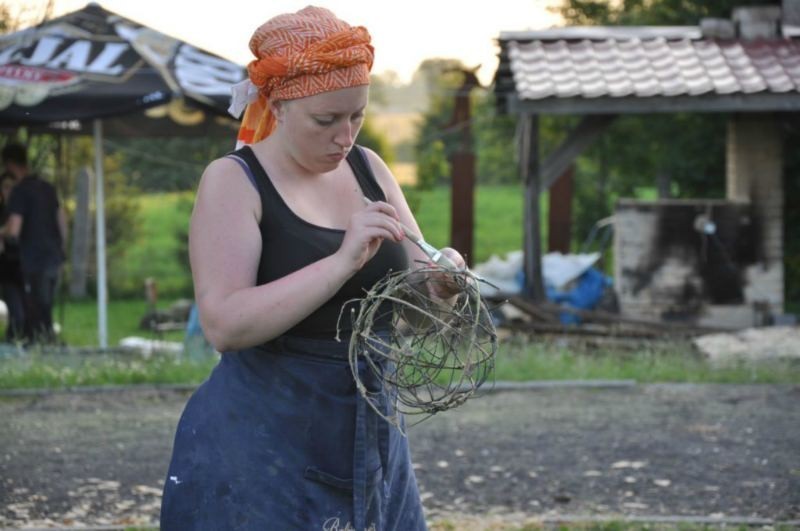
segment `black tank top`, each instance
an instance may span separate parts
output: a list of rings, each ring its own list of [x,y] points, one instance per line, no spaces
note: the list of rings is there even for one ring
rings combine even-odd
[[[249,174],[260,194],[262,210],[260,225],[262,248],[256,283],[261,285],[283,277],[308,265],[335,253],[341,246],[345,231],[314,225],[297,216],[284,201],[250,147],[245,146],[231,154],[232,158],[244,162],[250,170]],[[408,267],[408,258],[402,245],[385,239],[376,255],[365,266],[346,282],[334,296],[288,331],[285,335],[333,339],[337,333],[337,322],[343,306],[349,300],[363,297],[368,290],[389,272],[402,270]],[[374,201],[385,201],[386,197],[376,180],[364,153],[358,145],[348,153],[347,159],[365,196]],[[344,308],[339,326],[342,335],[346,336],[352,329],[350,312],[351,306]],[[381,310],[381,315],[372,326],[377,329],[390,327],[390,313]],[[358,312],[358,307],[354,303],[353,308]]]

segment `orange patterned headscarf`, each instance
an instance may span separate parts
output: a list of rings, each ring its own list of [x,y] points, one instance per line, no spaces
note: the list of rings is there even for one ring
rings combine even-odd
[[[325,8],[309,6],[296,13],[280,15],[268,21],[256,30],[250,41],[250,49],[256,57],[248,66],[249,80],[252,84],[249,90],[257,92],[247,106],[238,135],[238,142],[248,144],[257,142],[271,134],[275,127],[275,119],[269,109],[268,101],[295,99],[344,88],[369,84],[369,75],[373,62],[374,52],[368,31],[363,27],[352,27]]]

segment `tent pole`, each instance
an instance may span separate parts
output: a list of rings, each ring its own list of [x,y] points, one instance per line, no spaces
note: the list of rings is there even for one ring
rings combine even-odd
[[[107,297],[106,270],[105,227],[104,184],[102,133],[102,123],[100,119],[95,119],[93,123],[95,163],[95,174],[96,194],[95,198],[96,220],[96,245],[97,267],[97,292],[98,314],[98,333],[99,347],[108,348]]]

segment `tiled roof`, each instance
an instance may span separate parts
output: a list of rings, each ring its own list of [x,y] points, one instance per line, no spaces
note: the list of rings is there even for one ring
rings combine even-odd
[[[648,27],[570,27],[539,31],[505,32],[499,36],[500,62],[495,77],[495,91],[500,105],[505,107],[507,101],[528,102],[540,110],[564,108],[562,102],[573,102],[570,108],[601,110],[637,101],[637,110],[647,109],[648,101],[682,101],[678,106],[701,106],[715,98],[723,98],[728,106],[717,110],[731,109],[731,98],[738,98],[736,108],[746,107],[749,100],[762,111],[773,107],[786,109],[787,101],[773,98],[790,98],[788,105],[795,109],[800,107],[800,28],[784,26],[784,38],[752,41],[733,39],[727,40],[703,38],[697,26],[665,27]],[[687,104],[699,96],[704,103]]]
[[[532,100],[553,97],[640,97],[715,94],[735,94],[800,92],[800,42],[788,39],[765,41],[727,41],[656,38],[649,40],[635,38],[626,40],[531,42],[508,42],[507,51],[516,92],[521,99]]]

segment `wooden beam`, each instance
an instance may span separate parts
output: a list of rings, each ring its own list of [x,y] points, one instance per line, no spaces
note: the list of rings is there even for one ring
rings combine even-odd
[[[553,184],[574,162],[577,157],[587,149],[602,132],[606,130],[616,117],[616,115],[589,115],[583,117],[577,126],[571,131],[567,137],[547,158],[542,164],[540,180],[542,190],[548,190]]]
[[[748,94],[726,95],[710,94],[694,96],[650,97],[630,97],[566,98],[551,97],[537,100],[522,100],[516,92],[507,96],[507,108],[510,114],[632,114],[694,112],[714,113],[719,112],[793,112],[800,111],[800,93],[793,92],[780,94]]]
[[[729,332],[731,328],[701,326],[688,323],[655,320],[642,318],[630,317],[604,311],[580,309],[547,301],[534,304],[516,295],[512,295],[508,299],[509,303],[536,319],[542,319],[543,315],[549,314],[557,316],[564,312],[579,316],[585,322],[589,321],[600,323],[632,325],[668,332],[696,335],[706,333]]]
[[[542,274],[541,249],[541,226],[539,200],[540,192],[540,169],[538,137],[538,116],[530,114],[525,114],[521,117],[520,166],[522,179],[525,187],[524,202],[524,234],[523,241],[525,284],[525,294],[534,301],[544,301],[545,295]]]

